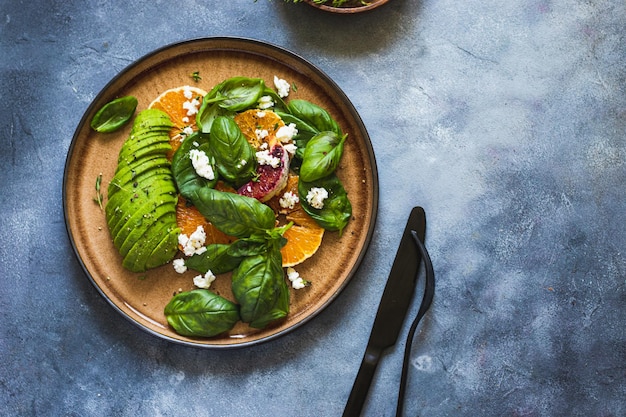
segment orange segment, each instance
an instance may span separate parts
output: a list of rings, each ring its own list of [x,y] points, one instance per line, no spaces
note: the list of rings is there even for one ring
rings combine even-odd
[[[235,238],[225,234],[216,228],[208,221],[204,217],[194,206],[188,205],[185,199],[181,196],[179,196],[176,212],[177,224],[181,228],[181,233],[190,236],[200,225],[204,228],[206,235],[206,245],[214,243],[220,243],[224,244],[233,242]]]
[[[182,133],[185,128],[190,127],[195,131],[197,130],[196,119],[196,114],[202,102],[202,98],[206,95],[206,91],[196,87],[190,86],[181,86],[175,88],[169,89],[160,94],[148,107],[162,110],[169,116],[174,126],[170,132],[170,143],[173,149],[168,156],[171,157],[178,148],[184,136]]]
[[[287,240],[287,244],[281,248],[282,260],[282,267],[294,266],[301,263],[315,254],[321,244],[324,232],[324,229],[318,226],[309,224],[303,225],[295,224],[294,220],[294,225],[287,230],[283,235]],[[313,218],[310,222],[314,223]]]
[[[298,196],[297,186],[299,177],[297,175],[290,173],[287,185],[281,192],[268,203],[275,211],[286,215],[286,221],[295,224],[285,232],[283,236],[287,239],[286,245],[280,250],[283,258],[283,267],[294,266],[301,263],[315,254],[321,244],[324,233],[324,229],[317,224],[302,208],[300,203],[296,203],[293,209],[285,208],[281,207],[279,201],[285,192],[289,191]]]
[[[276,134],[279,128],[285,125],[281,118],[277,114],[270,110],[251,109],[235,115],[234,120],[250,144],[256,148],[260,147],[263,142],[268,143],[270,148],[277,143]]]

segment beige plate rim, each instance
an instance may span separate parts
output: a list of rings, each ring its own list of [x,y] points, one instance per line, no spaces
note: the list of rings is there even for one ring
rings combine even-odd
[[[147,333],[170,342],[198,348],[219,349],[248,347],[276,339],[298,328],[316,316],[335,300],[355,274],[363,259],[372,240],[378,211],[378,174],[372,145],[365,127],[354,106],[334,81],[318,68],[300,56],[281,47],[259,40],[236,37],[209,37],[192,39],[166,45],[143,56],[118,73],[96,96],[83,115],[75,131],[67,153],[64,171],[62,195],[65,225],[73,251],[86,276],[96,289],[117,312]],[[356,242],[353,247],[346,248],[346,263],[336,267],[343,268],[340,278],[333,284],[332,292],[323,294],[323,299],[314,301],[310,311],[305,309],[284,325],[255,334],[243,336],[235,335],[230,340],[186,338],[171,334],[170,330],[152,324],[159,320],[141,313],[130,296],[131,301],[119,299],[117,290],[109,288],[101,269],[97,270],[93,265],[102,262],[93,255],[101,252],[101,248],[89,248],[86,229],[92,228],[93,217],[87,220],[85,210],[95,211],[93,202],[76,202],[81,195],[85,201],[93,186],[91,180],[83,179],[88,161],[78,160],[85,157],[87,150],[94,146],[93,132],[89,133],[89,122],[94,113],[115,94],[126,88],[134,88],[146,74],[159,73],[161,66],[173,60],[181,60],[178,51],[184,56],[192,54],[237,54],[243,56],[244,65],[259,65],[257,61],[263,59],[297,77],[305,84],[310,81],[322,91],[330,94],[345,121],[353,126],[355,136],[360,138],[353,148],[358,155],[353,158],[364,163],[358,169],[363,171],[363,183],[368,182],[364,192],[366,196],[354,195],[361,199],[355,221],[360,228],[351,231],[352,236],[348,242]],[[264,69],[261,62],[261,70],[269,71],[275,68]],[[249,56],[252,64],[246,63]],[[328,246],[338,245],[335,241]]]

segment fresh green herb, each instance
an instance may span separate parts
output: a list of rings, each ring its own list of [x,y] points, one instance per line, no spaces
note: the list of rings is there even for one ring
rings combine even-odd
[[[232,329],[240,319],[238,305],[222,297],[207,290],[200,289],[176,294],[163,310],[168,322],[179,334],[186,336],[212,337]]]
[[[94,201],[98,204],[101,210],[103,210],[103,194],[101,193],[101,189],[102,173],[101,173],[97,176],[95,186],[96,193],[96,197],[94,197]]]
[[[190,76],[195,82],[198,82],[203,79],[202,78],[199,71],[195,71],[191,73]]]
[[[130,120],[134,113],[138,104],[138,100],[133,96],[125,96],[114,100],[104,105],[94,116],[90,124],[91,128],[98,132],[105,133],[113,132],[121,128]]]
[[[217,162],[217,170],[223,179],[234,186],[239,187],[254,178],[256,171],[256,163],[255,148],[248,142],[235,121],[231,117],[219,116],[214,121],[211,128],[209,138],[209,146]]]
[[[334,132],[327,131],[319,133],[309,140],[304,151],[303,160],[300,169],[300,179],[306,182],[310,182],[318,180],[332,174],[338,166],[343,152],[344,145],[347,135],[339,136]]]
[[[304,210],[308,214],[322,227],[327,230],[334,231],[339,231],[340,234],[349,221],[352,214],[352,207],[345,190],[339,179],[334,173],[329,176],[313,182],[309,183],[300,180],[298,184],[298,191],[301,205]],[[317,209],[311,206],[306,197],[310,190],[315,187],[323,188],[327,190],[329,197],[324,200],[323,208]]]

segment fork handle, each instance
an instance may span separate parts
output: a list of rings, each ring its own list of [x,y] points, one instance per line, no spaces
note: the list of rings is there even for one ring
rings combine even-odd
[[[378,349],[367,348],[363,358],[356,378],[342,416],[345,417],[357,417],[361,415],[361,412],[369,391],[374,374],[381,356],[382,351]]]

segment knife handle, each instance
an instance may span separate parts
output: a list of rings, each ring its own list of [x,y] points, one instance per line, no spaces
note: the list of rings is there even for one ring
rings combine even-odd
[[[374,349],[367,349],[365,353],[356,378],[342,416],[345,417],[356,417],[360,416],[364,404],[367,397],[370,386],[382,352],[382,350]]]

